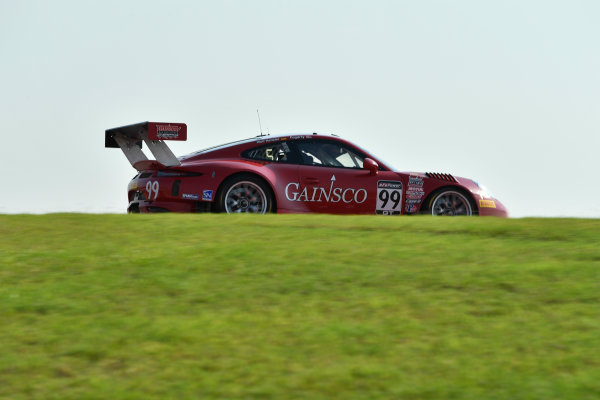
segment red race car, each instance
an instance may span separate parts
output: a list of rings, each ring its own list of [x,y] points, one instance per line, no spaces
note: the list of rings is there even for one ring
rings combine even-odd
[[[180,123],[165,123],[146,122],[105,130],[105,147],[120,147],[138,173],[128,185],[129,213],[163,212],[294,213],[368,214],[397,215],[407,214],[508,216],[505,207],[481,186],[472,180],[441,173],[395,172],[383,162],[354,144],[335,136],[312,134],[273,136],[261,136],[209,148],[176,158],[166,144],[165,140],[187,140],[187,125]],[[142,141],[146,144],[157,160],[148,160],[142,149]]]

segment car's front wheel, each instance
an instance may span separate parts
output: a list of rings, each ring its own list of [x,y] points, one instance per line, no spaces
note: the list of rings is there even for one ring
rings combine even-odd
[[[431,202],[430,210],[432,215],[437,216],[469,216],[473,215],[473,207],[470,201],[465,194],[455,190],[444,190],[436,195]]]
[[[219,211],[229,213],[253,213],[264,214],[273,211],[274,205],[273,196],[269,187],[260,179],[252,175],[239,175],[230,178],[224,183],[219,195],[218,200]]]

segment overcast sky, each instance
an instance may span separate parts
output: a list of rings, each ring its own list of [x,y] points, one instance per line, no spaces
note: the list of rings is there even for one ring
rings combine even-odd
[[[508,208],[512,216],[559,216],[600,217],[600,2],[596,0],[440,1],[331,1],[327,0],[221,1],[54,1],[0,0],[0,116],[2,144],[0,148],[0,213],[93,212],[126,212],[126,185],[135,172],[119,149],[104,149],[104,129],[147,120],[188,123],[188,142],[171,142],[171,149],[178,155],[221,143],[251,137],[259,133],[256,109],[260,108],[263,130],[273,133],[333,133],[355,142],[403,171],[436,171],[472,178],[487,186]]]

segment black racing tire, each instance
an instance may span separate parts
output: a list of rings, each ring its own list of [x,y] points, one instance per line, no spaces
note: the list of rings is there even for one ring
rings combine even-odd
[[[217,198],[217,208],[219,212],[228,213],[254,213],[263,214],[275,211],[275,205],[273,193],[270,187],[260,178],[251,174],[239,174],[231,177],[225,180],[220,189]]]
[[[472,216],[477,214],[477,209],[474,202],[471,197],[463,191],[455,188],[447,188],[442,190],[441,190],[433,196],[429,202],[428,213],[435,216]]]

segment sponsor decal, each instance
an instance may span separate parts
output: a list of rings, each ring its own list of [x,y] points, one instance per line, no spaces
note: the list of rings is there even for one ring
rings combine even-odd
[[[179,132],[182,128],[179,126],[173,126],[169,124],[170,125],[156,125],[157,131],[157,138],[160,139],[177,139],[179,136]]]
[[[376,214],[385,215],[397,215],[401,214],[402,194],[402,182],[398,181],[378,181],[377,186],[377,191]]]
[[[420,207],[422,200],[421,198],[415,199],[411,199],[407,198],[405,201],[405,209],[407,213],[418,213],[420,209]]]
[[[406,193],[406,197],[407,199],[416,200],[420,201],[424,196],[425,194],[423,189],[419,187],[408,187]]]
[[[205,190],[203,191],[202,200],[207,201],[211,201],[212,199],[213,194],[213,190]]]
[[[387,189],[385,188],[394,189],[402,189],[402,182],[396,181],[378,181],[378,186],[377,184],[378,189],[380,188]]]
[[[416,204],[411,204],[407,203],[405,209],[407,213],[417,213],[419,210],[419,206]]]
[[[304,139],[308,137],[302,135],[298,136],[296,135],[294,136],[290,136],[290,139],[293,140],[300,139]]]
[[[353,202],[359,204],[364,203],[367,199],[367,191],[363,189],[335,187],[336,176],[332,174],[330,187],[328,188],[316,186],[314,187],[303,187],[302,189],[298,182],[291,182],[286,185],[285,192],[286,197],[289,201],[308,202],[316,202],[337,203],[342,202],[348,204]]]
[[[482,208],[496,208],[496,205],[494,201],[492,200],[481,200],[480,198],[479,202],[479,206]]]
[[[257,144],[270,143],[276,142],[284,140],[287,140],[284,138],[268,138],[266,139],[261,139],[256,141]]]
[[[193,200],[197,200],[199,199],[199,195],[197,194],[193,194],[183,193],[182,196],[183,199]]]
[[[410,187],[422,187],[423,185],[423,179],[420,177],[414,176],[410,176],[409,179],[408,186],[409,186],[408,190],[410,190]]]

